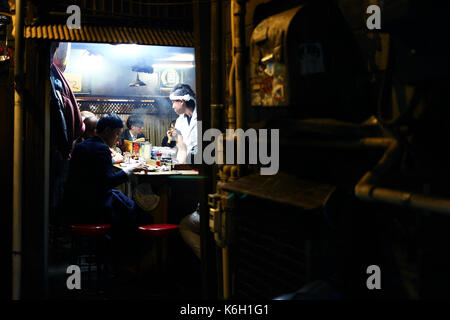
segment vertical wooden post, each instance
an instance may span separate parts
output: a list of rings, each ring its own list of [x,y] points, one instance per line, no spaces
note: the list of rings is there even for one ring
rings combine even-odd
[[[198,115],[198,120],[202,122],[202,128],[205,130],[210,128],[210,119],[211,115],[209,106],[210,102],[211,73],[210,70],[210,44],[211,6],[210,2],[195,0],[193,8],[194,28],[195,56],[197,69],[196,72],[196,88]],[[201,251],[202,289],[202,296],[206,299],[216,298],[217,294],[217,278],[215,256],[215,248],[213,236],[209,229],[209,212],[207,202],[207,195],[213,191],[212,183],[201,178],[199,182],[200,206]],[[200,168],[200,175],[204,177],[211,177],[213,167],[202,164]],[[203,134],[203,131],[197,134]]]

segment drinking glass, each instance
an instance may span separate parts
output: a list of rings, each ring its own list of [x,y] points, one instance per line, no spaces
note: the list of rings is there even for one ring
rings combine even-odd
[[[129,152],[125,152],[124,155],[124,162],[125,164],[129,164],[130,162],[130,154]]]

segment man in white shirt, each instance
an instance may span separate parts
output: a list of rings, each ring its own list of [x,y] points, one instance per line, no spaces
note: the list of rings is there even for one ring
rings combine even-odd
[[[189,85],[185,84],[178,84],[173,88],[169,97],[172,102],[172,106],[174,110],[179,116],[176,121],[175,126],[175,132],[171,136],[176,139],[178,151],[177,154],[177,159],[179,163],[186,163],[187,158],[197,153],[197,112],[195,94]]]

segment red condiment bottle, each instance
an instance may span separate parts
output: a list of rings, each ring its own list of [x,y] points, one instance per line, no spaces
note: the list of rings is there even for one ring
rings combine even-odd
[[[157,153],[156,156],[156,164],[157,166],[161,166],[161,163],[162,153]]]

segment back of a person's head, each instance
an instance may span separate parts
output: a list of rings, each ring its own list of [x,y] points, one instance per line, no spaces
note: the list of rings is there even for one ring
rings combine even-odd
[[[112,130],[119,128],[123,128],[124,124],[123,125],[123,121],[117,114],[111,113],[110,114],[106,114],[104,115],[98,120],[96,128],[97,129],[97,133],[100,133],[108,127]]]
[[[98,121],[98,118],[94,115],[95,116],[90,116],[85,118],[83,121],[85,124],[86,128],[89,128],[93,130],[96,129]]]
[[[95,117],[95,114],[89,111],[81,111],[80,113],[83,121],[88,118],[91,117]]]
[[[91,116],[84,117],[83,121],[86,125],[87,122],[95,122],[96,125],[99,119],[98,120],[97,116],[93,115]]]

